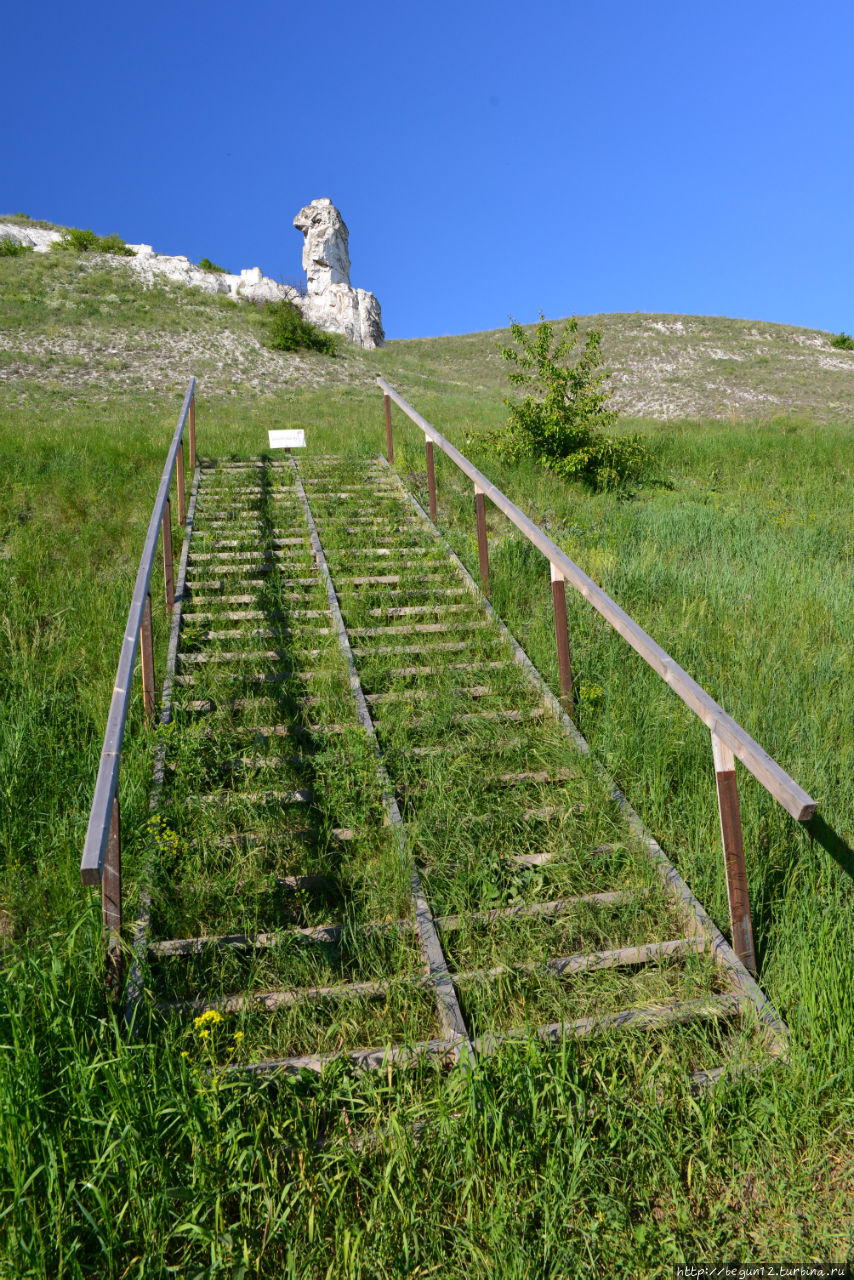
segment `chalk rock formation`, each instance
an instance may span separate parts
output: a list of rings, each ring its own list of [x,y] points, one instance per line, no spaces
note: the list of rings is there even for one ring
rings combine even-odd
[[[264,277],[259,267],[243,269],[239,274],[206,271],[194,266],[186,256],[180,255],[173,256],[156,254],[150,245],[128,245],[135,255],[134,259],[124,259],[148,285],[160,276],[210,292],[255,301],[273,301],[283,299],[299,302],[297,291],[291,287],[279,284],[271,278]]]
[[[350,284],[349,232],[340,213],[328,198],[320,198],[301,209],[294,220],[294,226],[305,235],[302,260],[307,279],[307,295],[300,303],[304,318],[326,330],[342,333],[352,341],[366,348],[374,348],[385,344],[379,302],[373,294],[362,289],[353,289]]]
[[[31,248],[36,252],[47,252],[53,244],[62,238],[62,233],[46,229],[0,222],[0,239],[8,239]]]

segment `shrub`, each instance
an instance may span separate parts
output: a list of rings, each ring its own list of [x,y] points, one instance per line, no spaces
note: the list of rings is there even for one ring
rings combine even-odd
[[[121,256],[134,256],[133,250],[129,249],[124,240],[116,234],[112,234],[98,238],[97,252],[115,254]]]
[[[333,336],[303,319],[301,312],[293,303],[285,300],[267,304],[269,344],[273,349],[285,351],[307,349],[333,355],[337,345]]]
[[[56,248],[78,253],[89,252],[109,253],[124,256],[133,256],[133,251],[129,249],[123,239],[114,233],[103,237],[99,236],[90,229],[69,228],[60,241],[56,242]]]
[[[25,253],[31,251],[33,246],[21,243],[8,237],[0,238],[0,257],[7,256],[11,257],[20,255]]]
[[[617,414],[607,406],[610,392],[603,387],[609,372],[601,370],[601,334],[594,329],[587,334],[582,352],[573,363],[569,358],[579,342],[578,321],[574,318],[567,321],[559,338],[555,338],[553,325],[542,317],[532,338],[519,323],[511,319],[512,346],[501,347],[502,358],[512,366],[508,374],[511,384],[528,389],[523,399],[505,398],[509,411],[508,423],[498,432],[480,436],[498,455],[514,461],[530,456],[564,478],[580,480],[594,490],[619,489],[630,483],[655,482],[653,461],[640,435],[610,436],[602,433],[616,421]]]
[[[831,335],[830,340],[830,345],[836,349],[849,350],[854,350],[854,337],[842,330],[839,334]]]
[[[228,274],[227,268],[218,265],[214,263],[207,257],[202,257],[198,264],[199,268],[202,270],[210,272]]]

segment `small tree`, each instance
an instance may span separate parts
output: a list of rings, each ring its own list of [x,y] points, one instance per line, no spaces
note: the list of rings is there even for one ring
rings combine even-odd
[[[651,461],[644,441],[639,435],[611,436],[602,433],[616,421],[617,413],[608,407],[609,391],[603,386],[610,374],[602,368],[601,333],[594,329],[588,333],[580,356],[572,363],[569,358],[579,343],[577,318],[568,319],[559,338],[555,339],[554,326],[542,316],[532,337],[511,317],[511,335],[515,345],[501,347],[501,357],[512,366],[508,375],[511,383],[528,390],[522,399],[506,398],[510,418],[503,429],[487,437],[499,455],[513,460],[531,456],[562,477],[582,480],[595,490],[620,488],[631,481],[640,482],[650,477]]]

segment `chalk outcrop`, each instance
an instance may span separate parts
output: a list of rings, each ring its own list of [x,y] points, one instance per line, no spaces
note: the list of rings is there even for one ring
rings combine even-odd
[[[133,256],[111,256],[110,261],[133,270],[147,286],[161,280],[169,280],[211,293],[256,302],[287,300],[299,308],[305,319],[328,331],[342,334],[365,349],[384,345],[384,334],[379,302],[372,293],[350,286],[349,233],[341,215],[328,198],[313,200],[298,213],[293,223],[305,236],[302,259],[307,279],[307,292],[304,296],[295,288],[264,276],[260,267],[245,268],[236,274],[203,270],[185,256],[157,254],[149,244],[127,245]],[[0,239],[9,239],[44,253],[63,237],[63,232],[0,221]]]
[[[304,318],[326,330],[342,333],[352,341],[365,348],[375,348],[385,343],[379,302],[372,293],[350,286],[349,232],[340,213],[328,198],[320,198],[301,209],[294,219],[294,226],[305,235],[302,259],[307,281],[307,295],[300,303]]]
[[[299,302],[297,291],[263,275],[259,267],[243,269],[239,274],[203,270],[191,263],[187,257],[182,255],[173,256],[156,254],[149,244],[128,245],[136,256],[125,260],[147,284],[153,283],[159,276],[212,293],[217,293],[253,301],[273,301],[283,299]]]
[[[12,223],[0,222],[0,239],[7,239],[32,249],[36,252],[47,252],[52,246],[62,238],[62,233],[54,230],[25,226]]]

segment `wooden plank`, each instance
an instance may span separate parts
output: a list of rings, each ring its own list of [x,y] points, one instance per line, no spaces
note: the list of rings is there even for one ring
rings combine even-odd
[[[222,678],[232,682],[237,681],[243,684],[271,684],[287,682],[291,680],[306,681],[317,678],[317,672],[305,672],[292,670],[261,673],[238,670],[222,672]],[[173,683],[191,687],[201,682],[196,676],[179,674],[174,677]],[[193,709],[215,708],[215,704],[209,700],[191,704]],[[228,705],[234,706],[239,703],[240,699],[229,700]],[[227,704],[221,702],[220,707]]]
[[[435,691],[430,689],[411,689],[409,690],[394,690],[386,692],[366,695],[366,701],[372,705],[392,702],[431,699],[435,698]],[[450,691],[454,696],[476,698],[491,695],[492,691],[488,686],[456,686]]]
[[[238,585],[263,587],[269,585],[262,579],[242,578],[239,583],[229,582],[224,579],[190,579],[187,584],[190,591],[194,594],[199,590],[208,591],[217,588],[224,590]],[[317,587],[318,583],[317,578],[288,578],[280,580],[280,585],[288,587],[298,586],[308,590]],[[251,602],[254,598],[249,597]]]
[[[179,449],[176,454],[176,486],[178,501],[178,510],[179,524],[183,527],[186,522],[186,495],[184,465],[184,442],[182,436]]]
[[[467,604],[452,604],[436,603],[436,604],[413,606],[391,606],[372,608],[367,611],[371,617],[395,617],[423,615],[433,613],[452,613],[456,614],[471,612],[471,607]]]
[[[113,800],[109,836],[104,862],[101,884],[102,898],[102,916],[105,946],[106,981],[108,992],[113,1002],[117,1001],[121,990],[122,968],[122,882],[121,829],[119,797],[115,796]]]
[[[395,547],[376,547],[358,548],[346,547],[330,549],[327,554],[327,561],[330,556],[342,555],[349,561],[358,556],[399,557],[405,555],[435,555],[435,548],[418,545],[403,545]],[[438,563],[444,563],[444,558],[439,558]]]
[[[290,650],[257,650],[228,651],[198,653],[194,652],[181,654],[179,659],[182,664],[227,664],[259,661],[280,662],[293,659],[294,655]],[[299,657],[316,658],[324,651],[317,649],[310,650],[300,650]]]
[[[273,949],[287,942],[339,942],[345,927],[337,923],[325,925],[306,927],[295,926],[275,932],[263,932],[256,934],[208,935],[191,938],[157,940],[148,944],[149,954],[162,957],[185,955],[197,955],[209,950],[221,951],[226,950],[249,951]],[[376,932],[413,931],[414,925],[410,919],[390,921],[370,921],[360,925],[347,925],[348,931],[362,930],[366,932]]]
[[[533,708],[529,710],[510,709],[498,710],[482,710],[466,713],[456,713],[446,719],[448,723],[470,723],[480,721],[508,721],[517,723],[529,720],[541,719],[544,714],[543,708]],[[410,721],[410,725],[417,726],[433,722],[431,718],[424,717],[417,717]]]
[[[755,977],[757,970],[749,898],[734,756],[727,746],[712,733],[712,743],[715,768],[720,824],[724,858],[729,910],[734,950],[747,970]]]
[[[566,711],[571,715],[574,711],[572,667],[568,639],[568,629],[565,594],[565,582],[562,575],[552,566],[550,566],[554,619],[560,683],[563,703]]]
[[[445,933],[457,930],[465,924],[470,922],[487,923],[526,917],[554,916],[563,914],[580,905],[609,906],[626,904],[638,895],[636,892],[621,890],[574,896],[548,902],[515,905],[509,907],[470,912],[436,918],[436,925]]]
[[[189,1016],[212,1010],[228,1014],[247,1012],[272,1012],[300,1004],[334,1000],[345,1001],[365,999],[385,999],[394,987],[406,986],[428,990],[432,985],[430,977],[420,975],[407,981],[398,980],[343,982],[330,985],[264,992],[254,992],[248,995],[231,995],[214,1000],[161,1001],[156,1005],[157,1011],[182,1013]]]
[[[390,624],[382,626],[368,627],[354,627],[349,629],[351,635],[358,637],[373,637],[420,634],[439,634],[451,631],[455,633],[479,630],[489,628],[491,624],[485,620],[468,622],[456,622],[418,623],[398,625]]]
[[[461,671],[481,671],[505,669],[513,664],[503,660],[492,660],[483,662],[467,663],[454,663],[441,666],[411,666],[390,670],[384,673],[389,677],[397,678],[408,677],[417,677],[435,675],[442,675],[446,672]]]
[[[488,550],[484,492],[479,486],[475,485],[475,502],[478,554],[481,585],[485,595],[489,597],[489,573]]]
[[[383,396],[383,402],[385,409],[385,455],[388,459],[389,466],[393,466],[394,460],[394,440],[392,437],[392,403],[388,396]]]
[[[171,504],[167,498],[164,508],[161,526],[161,534],[164,568],[164,586],[166,606],[169,612],[173,611],[175,600],[173,557],[171,517]]]
[[[524,962],[508,966],[502,965],[484,969],[458,973],[454,975],[455,983],[486,981],[511,973],[530,973],[545,972],[561,976],[570,976],[576,973],[620,967],[638,967],[658,961],[678,958],[685,955],[703,953],[707,941],[701,937],[692,937],[645,944],[637,946],[557,957],[551,957],[543,961]]]
[[[197,464],[196,440],[195,401],[194,394],[190,401],[189,410],[189,438],[190,454],[189,459],[191,472],[195,471]]]
[[[451,642],[427,643],[408,645],[382,645],[369,648],[362,647],[354,648],[354,653],[360,657],[412,654],[421,654],[428,655],[435,652],[459,652],[469,648],[467,641]]]
[[[273,803],[282,805],[311,804],[315,798],[312,789],[283,790],[272,790],[253,792],[245,792],[237,790],[226,790],[218,792],[191,794],[184,797],[182,803],[188,806],[195,805],[205,807],[244,802],[259,803]]]
[[[432,441],[425,438],[426,464],[428,483],[428,496],[430,517],[435,523],[437,519],[437,501],[435,471],[434,446]]]
[[[142,619],[140,634],[140,644],[144,710],[146,718],[150,722],[154,720],[156,698],[153,656],[153,644],[151,602],[150,594],[147,594]]]
[[[227,639],[252,639],[275,638],[284,634],[296,638],[331,634],[331,629],[317,626],[302,626],[297,628],[283,627],[273,628],[269,627],[259,628],[237,628],[218,630],[211,630],[201,633],[200,639],[206,642]]]

